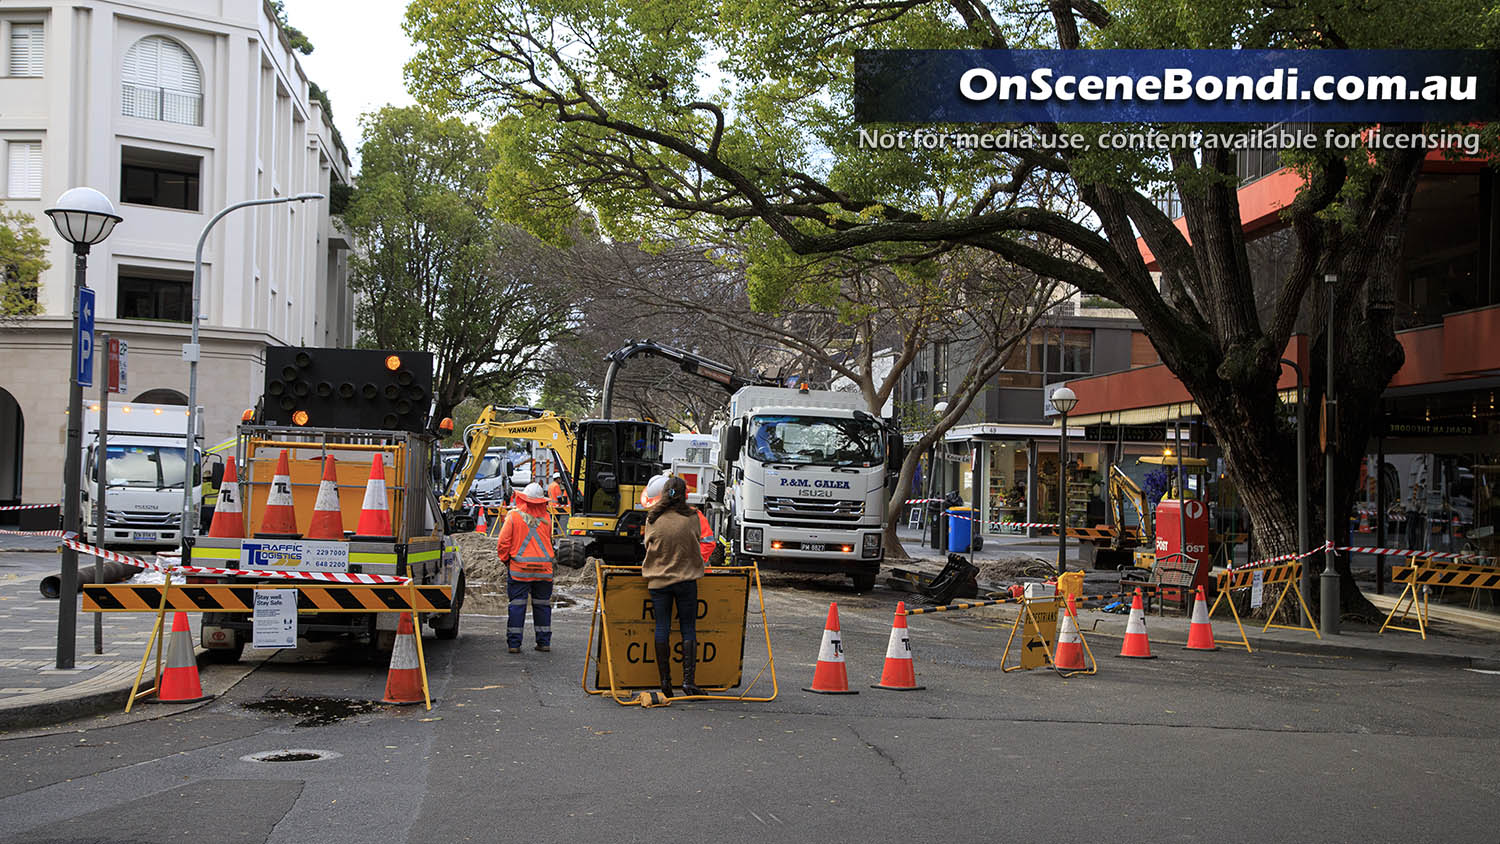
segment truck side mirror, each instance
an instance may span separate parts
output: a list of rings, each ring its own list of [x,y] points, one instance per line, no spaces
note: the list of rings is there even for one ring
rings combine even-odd
[[[735,422],[726,427],[723,442],[721,448],[721,456],[726,465],[733,464],[744,444],[744,430],[739,422]]]

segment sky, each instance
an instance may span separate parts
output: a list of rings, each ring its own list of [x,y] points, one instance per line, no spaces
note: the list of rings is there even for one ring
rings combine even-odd
[[[354,162],[358,167],[359,116],[388,104],[407,105],[414,103],[404,84],[402,68],[416,50],[401,28],[408,0],[284,0],[288,22],[305,33],[315,50],[312,55],[298,57],[308,76],[328,93],[336,124]]]

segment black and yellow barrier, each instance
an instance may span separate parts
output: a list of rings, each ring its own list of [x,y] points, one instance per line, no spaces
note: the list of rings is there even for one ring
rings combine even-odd
[[[1479,590],[1500,590],[1500,568],[1435,560],[1430,558],[1415,558],[1412,565],[1393,567],[1391,579],[1393,583],[1405,584],[1403,590],[1387,616],[1380,630],[1381,635],[1388,629],[1419,633],[1425,641],[1429,620],[1429,592],[1432,587],[1452,587]],[[1416,610],[1416,627],[1405,626],[1413,608]],[[1400,619],[1395,618],[1399,611]]]
[[[445,613],[451,611],[451,587],[436,585],[410,587],[385,585],[343,585],[277,582],[257,584],[174,585],[170,587],[145,584],[85,584],[82,609],[87,612],[126,612],[157,611],[166,597],[165,611],[253,612],[255,591],[263,589],[294,589],[298,592],[297,607],[299,613],[340,613],[409,612],[415,607],[418,612]]]
[[[1242,647],[1253,653],[1230,592],[1253,588],[1258,574],[1263,587],[1281,584],[1282,588],[1270,612],[1262,633],[1272,628],[1313,632],[1318,639],[1322,638],[1300,588],[1300,581],[1303,563],[1298,560],[1285,563],[1224,571],[1217,575],[1217,596],[1209,612],[1210,620],[1221,602],[1229,606],[1240,634],[1240,640],[1223,640],[1216,643]],[[1309,620],[1309,626],[1278,624],[1275,620],[1280,607],[1289,594],[1295,595],[1298,604]]]

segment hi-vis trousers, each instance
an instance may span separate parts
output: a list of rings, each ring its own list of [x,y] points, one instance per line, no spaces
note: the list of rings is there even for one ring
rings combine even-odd
[[[536,645],[550,646],[551,634],[551,600],[553,592],[552,580],[521,580],[510,577],[507,588],[508,603],[507,646],[513,648],[521,647],[528,599],[532,609]]]

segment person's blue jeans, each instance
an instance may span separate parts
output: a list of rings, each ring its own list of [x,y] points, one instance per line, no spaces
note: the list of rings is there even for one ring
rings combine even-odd
[[[662,589],[648,589],[653,605],[653,611],[655,622],[655,641],[662,643],[669,641],[671,625],[672,609],[675,604],[680,630],[684,641],[696,641],[697,588],[698,584],[697,580],[693,579],[668,586]]]
[[[522,643],[527,604],[530,603],[533,614],[534,631],[537,645],[550,646],[551,634],[551,602],[554,584],[549,580],[520,580],[511,578],[506,586],[509,600],[506,636],[508,647],[519,648]]]

